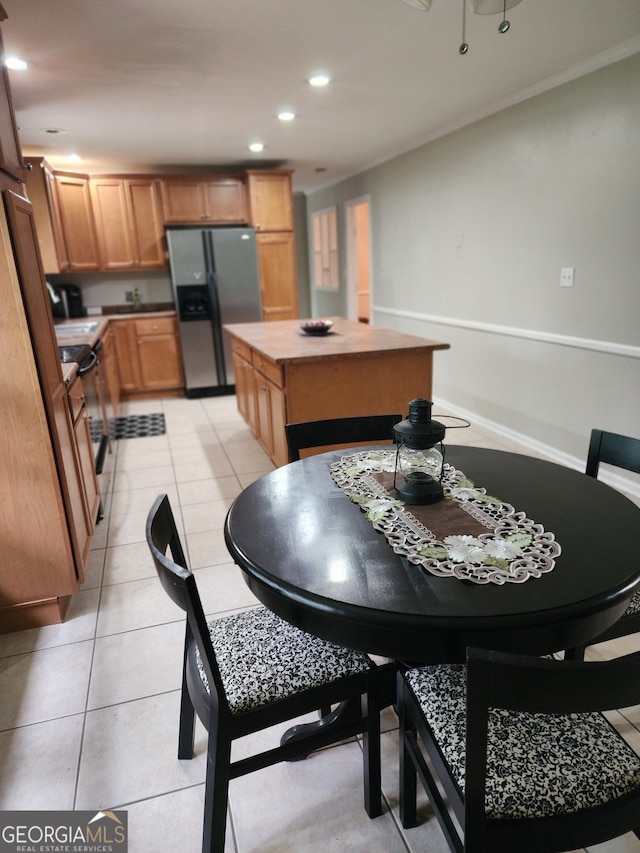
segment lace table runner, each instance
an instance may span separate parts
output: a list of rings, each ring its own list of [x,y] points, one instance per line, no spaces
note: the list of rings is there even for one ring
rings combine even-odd
[[[353,502],[359,505],[374,528],[383,533],[394,551],[434,575],[452,577],[481,584],[521,583],[551,571],[561,550],[553,534],[512,506],[491,495],[449,464],[445,464],[443,481],[444,499],[434,505],[409,507],[394,497],[393,482],[396,450],[374,450],[347,455],[331,465],[331,476]]]

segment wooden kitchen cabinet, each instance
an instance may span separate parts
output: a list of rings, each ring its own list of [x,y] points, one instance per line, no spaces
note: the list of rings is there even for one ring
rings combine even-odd
[[[296,319],[299,315],[295,244],[294,232],[277,232],[269,233],[261,232],[256,235],[259,267],[263,320],[269,321]]]
[[[288,461],[288,449],[285,430],[286,418],[286,404],[284,390],[275,384],[263,374],[256,370],[253,375],[256,386],[256,404],[258,428],[257,437],[260,444],[276,466],[285,465]]]
[[[248,424],[254,435],[257,435],[258,427],[256,405],[256,391],[254,379],[254,370],[251,359],[251,348],[234,338],[232,342],[232,349],[237,405],[239,412]]]
[[[163,240],[164,236],[162,213],[158,185],[156,179],[143,177],[129,178],[114,176],[90,177],[89,184],[98,242],[101,269],[111,271],[161,269],[167,266]]]
[[[11,534],[3,544],[0,592],[0,633],[62,622],[84,571],[83,555],[88,551],[86,518],[74,455],[76,439],[61,369],[30,203],[26,198],[4,191],[4,205],[0,207],[0,293],[3,309],[0,313],[0,384],[3,392],[2,440],[0,444],[0,501],[5,529]],[[67,480],[67,468],[75,474]],[[78,521],[78,537],[73,532]]]
[[[8,72],[3,61],[0,70],[0,169],[18,181],[24,180],[25,168],[21,152],[13,107],[9,92],[9,85]],[[0,34],[0,56],[5,56],[2,38]],[[7,17],[3,13],[0,19]]]
[[[249,222],[258,232],[265,231],[293,231],[294,224],[291,171],[263,170],[248,170],[246,174],[249,205]]]
[[[154,319],[148,318],[134,321],[137,341],[142,390],[155,390],[176,389],[184,387],[184,381],[176,321],[170,317]]]
[[[245,187],[241,178],[237,176],[216,176],[208,178],[188,177],[181,178],[177,177],[166,178],[161,181],[162,202],[164,222],[168,224],[228,224],[245,223],[247,219]]]
[[[250,224],[256,229],[258,258],[260,277],[263,320],[272,321],[294,319],[299,316],[292,191],[290,171],[250,170],[246,173]]]
[[[255,403],[252,411],[250,389],[238,396],[238,409],[276,466],[286,464],[288,457],[284,424],[331,418],[407,412],[408,401],[421,396],[430,398],[432,391],[433,351],[449,349],[449,344],[333,317],[333,334],[317,337],[303,335],[297,322],[227,324],[224,328],[231,338],[235,366],[242,362],[251,364]]]
[[[154,392],[178,390],[184,388],[184,379],[176,319],[172,316],[167,317],[149,317],[112,321],[120,382],[120,388],[125,396]]]
[[[77,272],[96,271],[100,269],[100,263],[97,237],[92,207],[88,176],[56,172],[48,176],[51,198],[52,218],[61,272]]]
[[[286,422],[286,400],[283,385],[283,372],[279,365],[272,361],[237,338],[232,336],[232,348],[238,409],[253,433],[269,457],[278,465],[286,464],[288,460],[288,451],[284,426]]]
[[[84,579],[84,567],[87,562],[100,504],[100,497],[85,403],[82,380],[76,376],[68,390],[63,387],[53,397],[55,417],[65,484],[71,509],[69,517],[71,536],[78,569],[78,579],[81,583]]]

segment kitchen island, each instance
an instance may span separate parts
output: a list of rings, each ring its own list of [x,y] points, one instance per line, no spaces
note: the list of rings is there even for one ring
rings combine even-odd
[[[224,329],[231,337],[238,409],[273,462],[279,466],[289,461],[284,424],[311,420],[385,413],[408,413],[408,401],[416,397],[432,398],[433,351],[449,349],[448,344],[335,317],[330,332],[320,336],[304,334],[298,320],[224,325]]]

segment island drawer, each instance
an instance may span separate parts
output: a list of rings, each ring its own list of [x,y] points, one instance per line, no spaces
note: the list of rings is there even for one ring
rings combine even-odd
[[[279,387],[283,387],[282,367],[269,359],[257,351],[252,351],[252,362],[255,368]]]
[[[235,338],[232,338],[232,349],[233,353],[244,359],[249,362],[253,361],[252,360],[252,351],[250,346],[239,340]]]

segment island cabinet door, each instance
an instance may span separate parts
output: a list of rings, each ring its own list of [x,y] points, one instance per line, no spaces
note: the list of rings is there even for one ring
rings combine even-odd
[[[288,452],[285,429],[286,417],[286,402],[283,390],[275,385],[263,375],[256,371],[253,376],[256,384],[256,400],[258,427],[257,438],[265,451],[276,466],[281,466],[288,463]]]
[[[252,433],[256,435],[258,430],[257,421],[256,398],[256,386],[253,375],[254,371],[251,363],[236,352],[232,344],[233,352],[233,359],[237,404],[238,410],[251,429]]]

